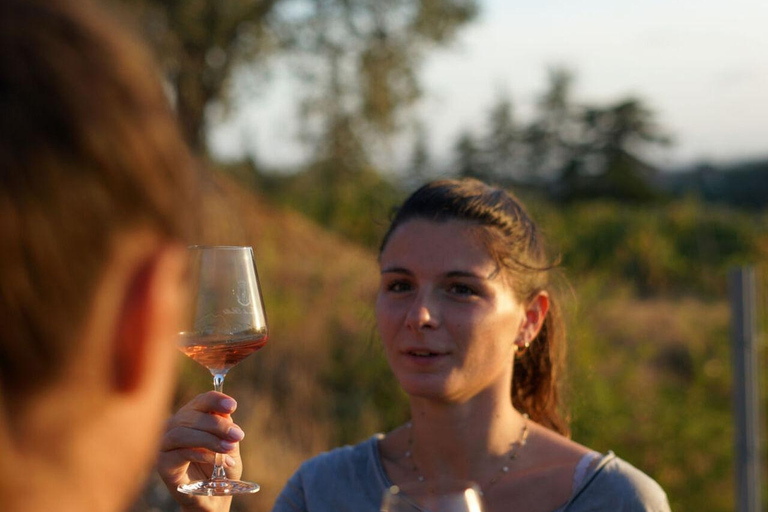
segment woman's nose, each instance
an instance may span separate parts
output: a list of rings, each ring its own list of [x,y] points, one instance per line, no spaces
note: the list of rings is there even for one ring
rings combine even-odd
[[[406,319],[406,323],[409,328],[418,331],[424,329],[433,329],[437,327],[439,323],[435,307],[429,304],[425,297],[418,295],[415,299],[408,312]]]

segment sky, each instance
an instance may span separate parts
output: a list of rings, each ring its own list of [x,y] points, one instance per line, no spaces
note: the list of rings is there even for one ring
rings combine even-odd
[[[606,104],[631,96],[640,98],[656,115],[657,122],[673,137],[673,146],[647,152],[644,157],[663,168],[677,168],[705,161],[719,163],[768,156],[768,0],[523,0],[481,0],[481,14],[450,46],[429,52],[420,74],[425,95],[414,112],[426,125],[432,155],[449,154],[460,131],[468,127],[480,132],[495,101],[504,95],[512,100],[518,119],[525,121],[547,84],[547,69],[564,65],[575,74],[573,97],[577,103]],[[277,71],[266,93],[237,99],[229,117],[212,131],[210,141],[215,154],[229,159],[253,152],[262,163],[275,166],[298,164],[306,155],[297,139],[295,94],[284,74]]]

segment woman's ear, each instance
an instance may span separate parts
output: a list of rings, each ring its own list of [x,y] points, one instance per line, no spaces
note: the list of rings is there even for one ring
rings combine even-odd
[[[116,391],[126,393],[136,390],[154,369],[158,359],[167,359],[174,345],[181,311],[185,303],[182,288],[182,276],[185,263],[182,248],[169,245],[163,245],[148,253],[138,260],[129,271],[122,302],[115,325],[112,350],[113,386]]]
[[[519,339],[521,343],[519,348],[527,348],[539,333],[544,323],[550,304],[548,293],[544,291],[539,291],[529,303],[525,311],[525,318],[520,332]]]

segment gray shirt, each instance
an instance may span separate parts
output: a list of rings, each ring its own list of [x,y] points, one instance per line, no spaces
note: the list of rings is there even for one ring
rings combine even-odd
[[[380,458],[377,444],[382,435],[378,434],[356,445],[342,447],[319,455],[305,462],[289,480],[275,503],[273,512],[379,512],[383,490],[392,485],[385,472]],[[655,481],[628,463],[610,453],[599,456],[599,460],[578,477],[571,499],[557,512],[596,512],[600,511],[641,512],[666,512],[670,510],[666,495]]]

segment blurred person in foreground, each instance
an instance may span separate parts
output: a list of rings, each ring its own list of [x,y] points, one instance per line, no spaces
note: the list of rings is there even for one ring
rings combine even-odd
[[[471,480],[480,485],[489,512],[669,511],[666,495],[654,480],[612,453],[602,454],[570,440],[568,424],[561,413],[558,385],[566,334],[550,275],[557,267],[548,255],[543,236],[519,200],[510,193],[475,180],[448,180],[429,183],[412,194],[398,210],[380,247],[380,284],[376,305],[377,326],[391,370],[410,399],[411,421],[387,434],[377,434],[360,443],[321,454],[304,463],[290,479],[275,503],[274,512],[378,512],[384,489],[394,484],[445,479]],[[208,392],[193,399],[174,416],[163,439],[159,467],[161,475],[185,510],[227,510],[229,504],[212,498],[195,499],[173,492],[177,484],[189,482],[191,472],[210,473],[204,462],[227,443],[236,427],[230,419],[214,416],[221,411],[220,396]]]
[[[160,75],[145,49],[99,6],[86,1],[1,0],[0,5],[0,340],[0,506],[3,511],[118,511],[127,509],[144,482],[154,458],[175,382],[175,336],[185,300],[183,282],[187,241],[195,229],[190,204],[196,194],[195,164],[181,136],[159,80]]]

